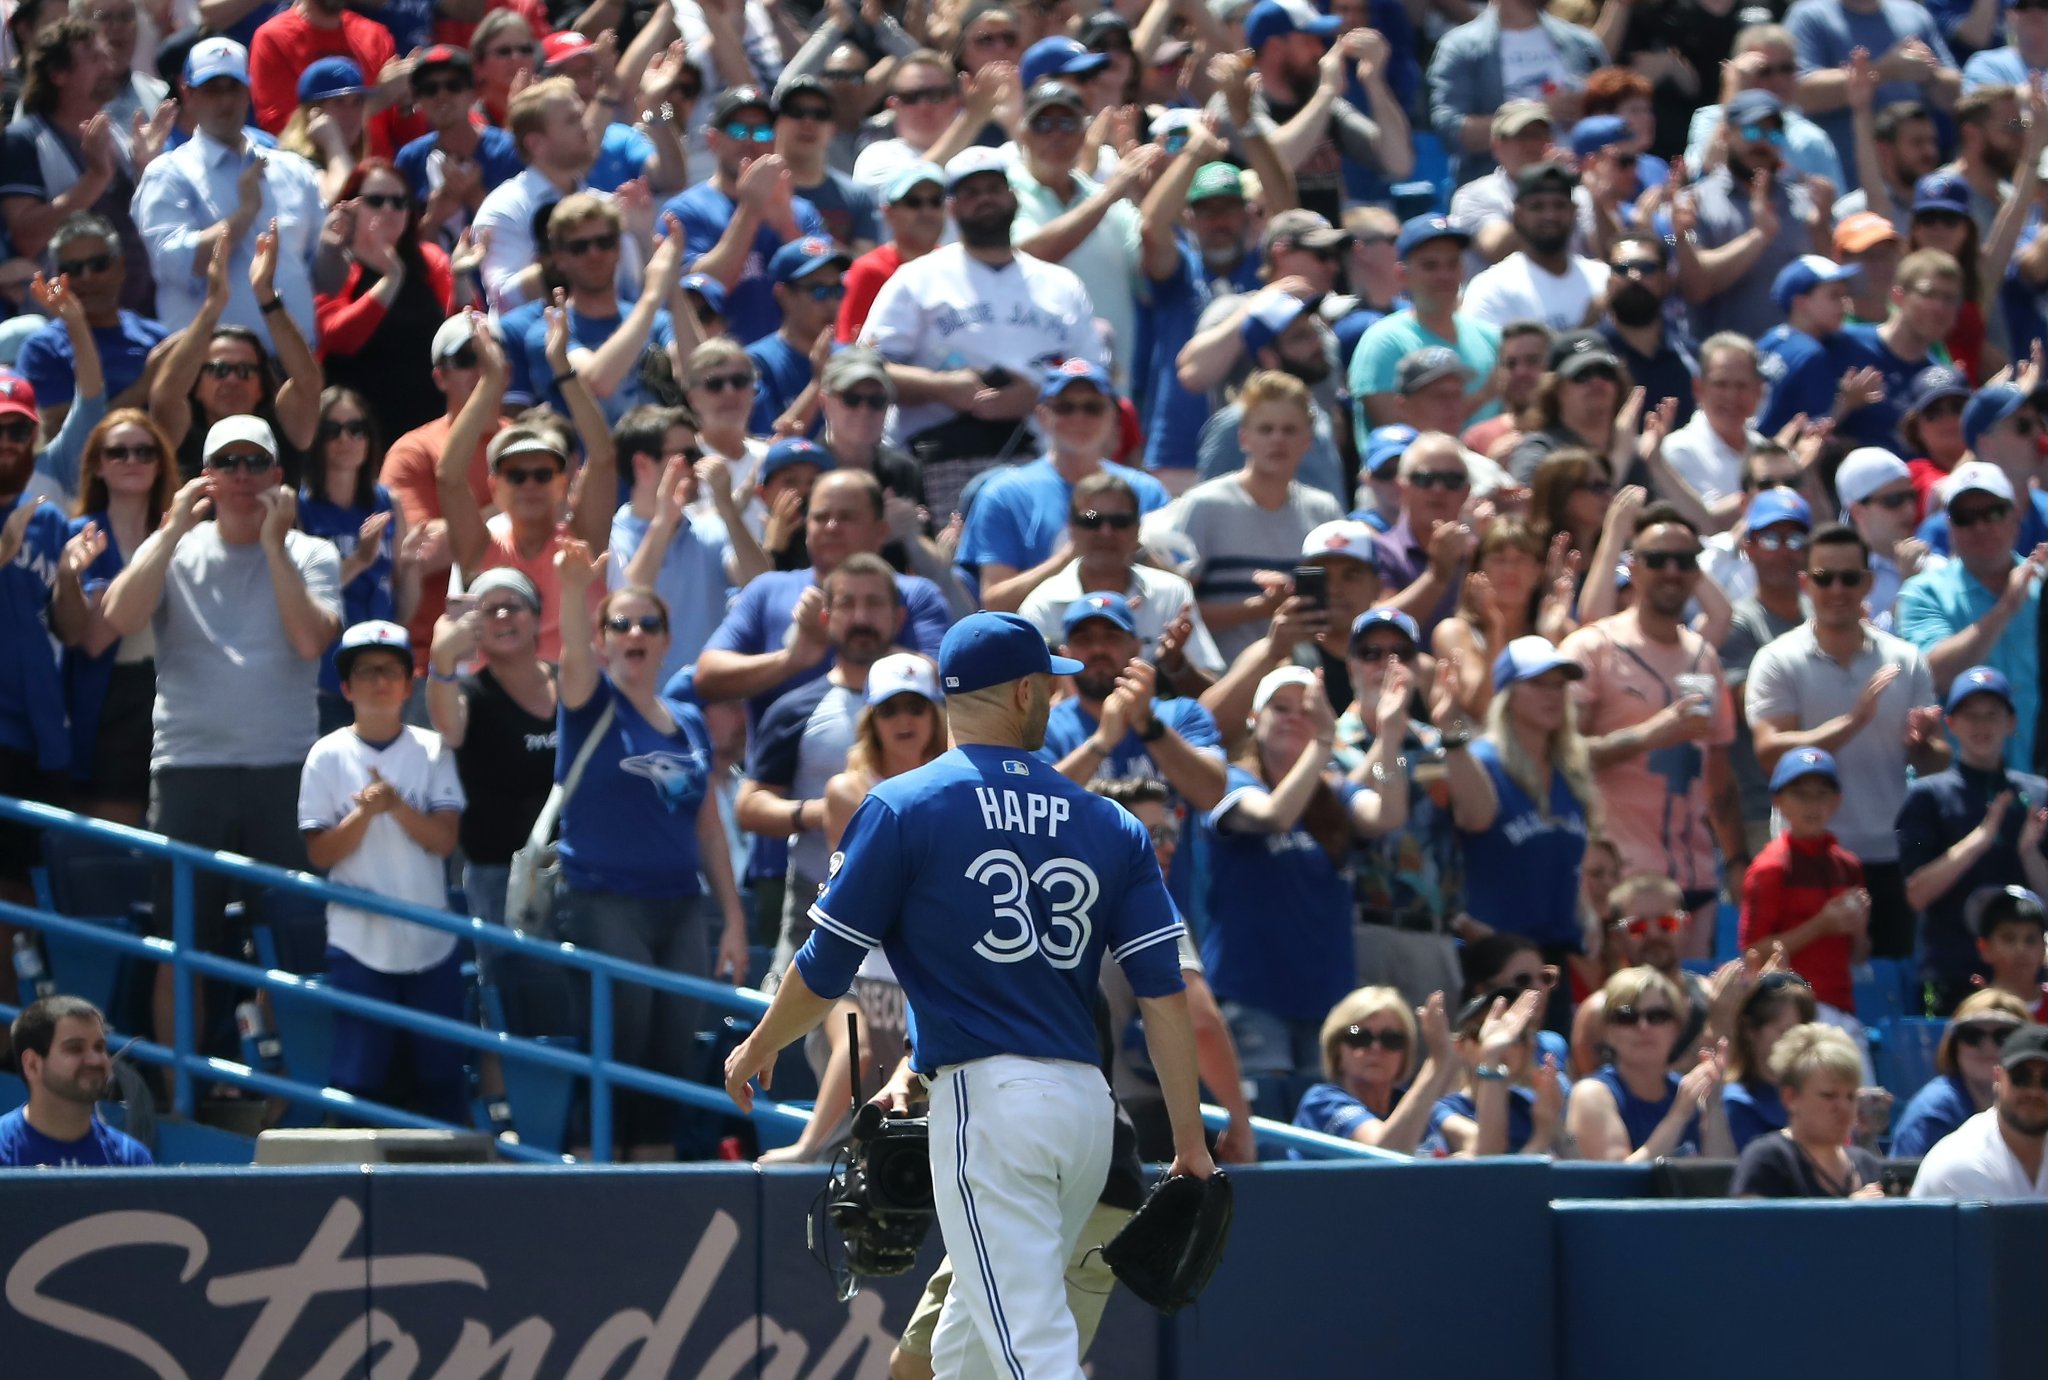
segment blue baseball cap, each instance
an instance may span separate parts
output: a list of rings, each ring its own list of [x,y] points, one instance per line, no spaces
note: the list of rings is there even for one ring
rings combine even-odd
[[[1789,488],[1775,487],[1758,492],[1750,504],[1744,519],[1747,530],[1753,534],[1775,525],[1789,522],[1810,530],[1813,521],[1809,503]]]
[[[1737,93],[1724,107],[1724,121],[1731,126],[1740,126],[1760,119],[1775,117],[1783,120],[1783,105],[1773,93],[1759,88],[1751,88]]]
[[[1063,36],[1054,36],[1041,39],[1026,50],[1019,64],[1019,74],[1022,86],[1027,90],[1046,78],[1090,75],[1108,66],[1110,59],[1107,53],[1094,53],[1076,39]]]
[[[1962,426],[1966,446],[1973,452],[1982,436],[2009,418],[2028,402],[2028,396],[2010,385],[1995,385],[1979,389],[1966,403],[1962,416]]]
[[[979,611],[954,624],[943,638],[939,653],[940,675],[946,694],[970,693],[1038,674],[1071,675],[1083,669],[1081,661],[1051,654],[1039,628],[1017,614]]]
[[[1083,383],[1093,386],[1106,398],[1114,399],[1117,395],[1107,370],[1083,358],[1070,358],[1047,370],[1043,380],[1039,397],[1039,402],[1049,402],[1073,385]]]
[[[813,235],[800,237],[779,248],[768,262],[769,275],[774,282],[786,284],[797,281],[825,266],[836,263],[843,269],[850,265],[852,259],[828,238]]]
[[[1404,261],[1416,249],[1428,242],[1442,238],[1454,239],[1462,246],[1469,245],[1472,237],[1468,231],[1459,227],[1442,215],[1431,214],[1411,218],[1402,225],[1396,240],[1397,259]]]
[[[945,174],[938,166],[928,161],[920,161],[909,164],[897,173],[887,186],[884,204],[894,205],[900,202],[919,186],[929,183],[939,186],[943,193],[945,185]]]
[[[366,88],[362,71],[354,61],[346,57],[333,56],[320,59],[309,65],[300,75],[297,86],[297,96],[301,104],[365,92]]]
[[[1577,157],[1584,158],[1617,144],[1627,142],[1632,136],[1632,129],[1624,118],[1613,114],[1587,116],[1573,126],[1569,136],[1571,152]]]
[[[762,461],[756,476],[756,484],[765,484],[780,471],[796,464],[811,464],[821,472],[837,469],[836,459],[827,448],[807,438],[793,437],[783,439],[770,447]]]
[[[1109,592],[1096,592],[1085,595],[1069,604],[1063,616],[1063,636],[1070,638],[1076,629],[1091,619],[1100,619],[1110,622],[1124,632],[1133,636],[1137,635],[1135,618],[1127,599],[1121,594]]]
[[[1373,429],[1369,435],[1366,465],[1367,473],[1377,478],[1383,468],[1396,463],[1420,434],[1415,427],[1405,424],[1391,424]]]
[[[1555,669],[1564,669],[1567,679],[1575,681],[1584,678],[1584,666],[1559,654],[1557,646],[1538,634],[1513,639],[1494,661],[1492,672],[1493,688],[1497,694],[1511,685],[1538,677]]]
[[[714,314],[721,316],[725,315],[726,291],[722,283],[704,273],[692,273],[681,277],[679,286],[697,294]]]
[[[1280,335],[1307,311],[1306,304],[1290,293],[1277,288],[1265,288],[1253,295],[1240,328],[1241,339],[1247,356],[1256,357],[1258,351],[1273,343]]]
[[[1418,623],[1408,614],[1397,608],[1381,607],[1362,612],[1354,621],[1350,633],[1348,646],[1355,647],[1365,634],[1376,627],[1387,627],[1401,633],[1412,646],[1419,646],[1420,638]]]
[[[184,80],[188,86],[196,88],[225,75],[247,86],[249,82],[248,55],[243,45],[225,37],[209,37],[194,44],[187,57],[184,72]]]
[[[1991,694],[2002,700],[2009,710],[2017,711],[2009,680],[2003,673],[1993,667],[1980,665],[1969,669],[1957,676],[1951,687],[1945,703],[1944,713],[1952,715],[1965,700],[1977,694]]]
[[[1914,377],[1904,411],[1906,416],[1916,416],[1934,402],[1950,397],[1968,398],[1971,394],[1971,388],[1963,376],[1946,366],[1934,365],[1922,370]]]
[[[1245,45],[1257,53],[1267,42],[1296,33],[1308,33],[1328,43],[1335,38],[1342,23],[1337,17],[1321,14],[1306,0],[1260,0],[1244,19]]]
[[[1809,776],[1822,776],[1839,791],[1840,783],[1836,762],[1833,756],[1825,750],[1813,747],[1806,747],[1787,752],[1780,758],[1769,779],[1768,789],[1773,795],[1796,781]]]
[[[1915,184],[1912,214],[1916,216],[1925,213],[1942,213],[1967,216],[1971,213],[1970,187],[1958,174],[1937,171],[1920,178]]]
[[[1797,258],[1780,270],[1773,282],[1771,292],[1772,301],[1781,310],[1789,310],[1792,300],[1824,284],[1844,281],[1862,273],[1861,265],[1841,265],[1819,254],[1807,254]]]

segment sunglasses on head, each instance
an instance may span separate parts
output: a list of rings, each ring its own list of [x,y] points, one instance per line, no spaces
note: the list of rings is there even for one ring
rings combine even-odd
[[[866,409],[878,412],[885,412],[890,404],[886,396],[883,392],[855,391],[850,390],[837,395],[842,405],[854,409]]]
[[[1468,474],[1463,471],[1420,471],[1409,474],[1405,482],[1410,486],[1419,490],[1441,489],[1445,491],[1458,491],[1468,488],[1470,483]]]
[[[1983,523],[2003,521],[2012,511],[2012,504],[2004,500],[1999,500],[1967,512],[1950,509],[1949,518],[1952,529],[1962,530],[1972,528]]]
[[[432,79],[416,82],[413,88],[415,96],[421,98],[431,98],[445,94],[460,94],[472,90],[472,82],[456,75],[436,80]]]
[[[1677,1013],[1668,1007],[1639,1008],[1622,1004],[1607,1011],[1605,1018],[1607,1024],[1624,1027],[1633,1027],[1643,1023],[1653,1027],[1677,1024]]]
[[[130,445],[107,445],[102,447],[100,452],[102,463],[154,463],[161,459],[161,449],[154,442],[143,442]]]
[[[926,86],[892,94],[892,99],[902,106],[937,105],[950,101],[957,95],[956,90],[950,86]]]
[[[877,706],[874,712],[877,719],[888,720],[907,715],[921,717],[933,707],[930,702],[915,694],[899,694]]]
[[[1762,550],[1774,552],[1785,550],[1800,552],[1806,550],[1810,543],[1809,535],[1802,532],[1786,534],[1770,533],[1755,534],[1754,539]]]
[[[1698,570],[1698,551],[1647,551],[1634,553],[1634,561],[1652,571],[1678,570],[1684,573]]]
[[[616,232],[608,232],[592,236],[561,240],[556,245],[556,252],[570,256],[580,256],[593,252],[611,252],[619,247],[621,236]]]
[[[208,361],[201,366],[202,372],[217,380],[232,378],[246,380],[256,377],[261,369],[261,364],[245,361]]]
[[[1676,934],[1684,927],[1686,916],[1680,913],[1667,913],[1654,916],[1631,916],[1613,922],[1608,928],[1617,933],[1626,933],[1633,937],[1645,937],[1653,927],[1664,934]]]
[[[110,269],[116,260],[113,252],[104,252],[74,260],[59,260],[55,266],[60,276],[81,277],[102,273]]]
[[[735,374],[711,376],[703,379],[695,386],[701,390],[715,394],[731,390],[751,390],[754,386],[754,380],[746,375]]]
[[[905,210],[920,211],[941,209],[944,205],[944,197],[939,195],[918,195],[904,197],[892,204]]]
[[[658,614],[647,614],[636,617],[613,615],[605,619],[604,626],[610,632],[623,635],[635,630],[652,636],[667,630],[667,620]]]
[[[1806,572],[1809,580],[1818,588],[1829,589],[1839,584],[1847,590],[1861,589],[1870,579],[1870,571],[1861,569],[1845,570],[1810,570]]]
[[[530,483],[547,484],[563,471],[558,467],[544,467],[539,469],[516,468],[505,468],[498,471],[498,477],[514,487],[522,487]]]
[[[734,121],[724,125],[721,130],[727,137],[741,142],[768,143],[773,142],[774,132],[772,124],[752,125],[742,122]]]
[[[1373,1031],[1354,1025],[1348,1028],[1340,1038],[1344,1045],[1351,1048],[1369,1050],[1376,1045],[1390,1053],[1401,1053],[1407,1051],[1409,1040],[1405,1032],[1397,1030]]]
[[[324,420],[320,426],[321,439],[332,440],[345,436],[359,439],[367,436],[367,420],[360,418],[339,420]]]
[[[262,474],[276,467],[277,462],[275,458],[266,454],[232,453],[216,455],[205,462],[206,469],[225,474],[245,473]]]
[[[1126,531],[1136,527],[1139,519],[1135,513],[1107,513],[1091,509],[1074,513],[1070,520],[1075,526],[1092,531],[1106,526],[1115,531]]]
[[[1066,417],[1078,414],[1094,417],[1104,416],[1111,410],[1111,406],[1106,400],[1098,399],[1079,402],[1061,399],[1047,405],[1056,416]]]

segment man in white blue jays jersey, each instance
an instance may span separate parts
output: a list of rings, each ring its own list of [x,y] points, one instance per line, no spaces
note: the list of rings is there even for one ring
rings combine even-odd
[[[862,803],[846,830],[831,879],[810,913],[817,927],[796,958],[763,1021],[726,1062],[727,1090],[743,1110],[752,1107],[751,1078],[766,1082],[778,1052],[824,1018],[868,951],[881,946],[909,997],[913,1066],[931,1086],[931,1159],[938,1218],[957,1275],[933,1342],[933,1368],[940,1379],[1080,1380],[1078,1335],[1064,1298],[1063,1269],[1107,1177],[1112,1131],[1112,1100],[1097,1063],[1094,992],[1104,949],[1121,964],[1138,997],[1148,1045],[1168,1108],[1177,1171],[1207,1177],[1214,1169],[1201,1133],[1193,1036],[1175,945],[1183,929],[1167,894],[1146,831],[1128,811],[1077,786],[1033,754],[1043,742],[1053,674],[1072,674],[1080,663],[1050,655],[1037,628],[1017,615],[982,612],[948,631],[938,657],[954,749],[924,767],[881,783]]]

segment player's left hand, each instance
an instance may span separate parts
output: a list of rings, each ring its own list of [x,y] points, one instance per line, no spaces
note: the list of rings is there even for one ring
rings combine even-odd
[[[1200,1179],[1207,1179],[1216,1172],[1216,1166],[1205,1144],[1194,1148],[1192,1152],[1177,1153],[1169,1168],[1169,1175],[1187,1174]]]
[[[759,1087],[764,1092],[771,1088],[776,1052],[757,1049],[755,1040],[750,1036],[729,1054],[725,1066],[725,1085],[728,1095],[743,1113],[751,1114],[755,1093],[752,1080],[758,1079]]]

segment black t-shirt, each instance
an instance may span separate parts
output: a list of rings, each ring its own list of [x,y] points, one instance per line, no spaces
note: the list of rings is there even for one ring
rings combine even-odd
[[[503,866],[525,842],[553,786],[557,732],[556,719],[534,716],[516,703],[485,666],[459,684],[468,706],[468,722],[464,742],[456,752],[457,771],[468,803],[460,821],[459,838],[464,854],[473,863]]]
[[[394,366],[394,361],[411,362],[422,357],[447,314],[426,277],[424,263],[415,262],[409,269],[398,296],[358,351],[348,355],[329,350],[323,359],[327,384],[350,387],[363,395],[385,438],[396,438],[443,416],[447,403],[428,369]],[[368,295],[382,279],[378,273],[365,267],[355,288],[354,301]]]
[[[1637,53],[1670,50],[1687,61],[1697,78],[1699,90],[1689,93],[1669,78],[1657,81],[1651,99],[1657,132],[1650,151],[1669,160],[1684,150],[1691,115],[1698,107],[1719,101],[1722,62],[1732,57],[1736,33],[1752,24],[1780,22],[1790,0],[1735,0],[1729,4],[1705,5],[1699,0],[1672,0],[1665,4],[1632,6],[1616,64],[1625,66]]]
[[[1770,1198],[1845,1198],[1864,1185],[1880,1182],[1881,1164],[1875,1155],[1859,1147],[1848,1148],[1852,1169],[1852,1181],[1842,1185],[1826,1182],[1818,1168],[1787,1134],[1773,1133],[1756,1138],[1742,1152],[1730,1191],[1731,1196],[1754,1196]]]

